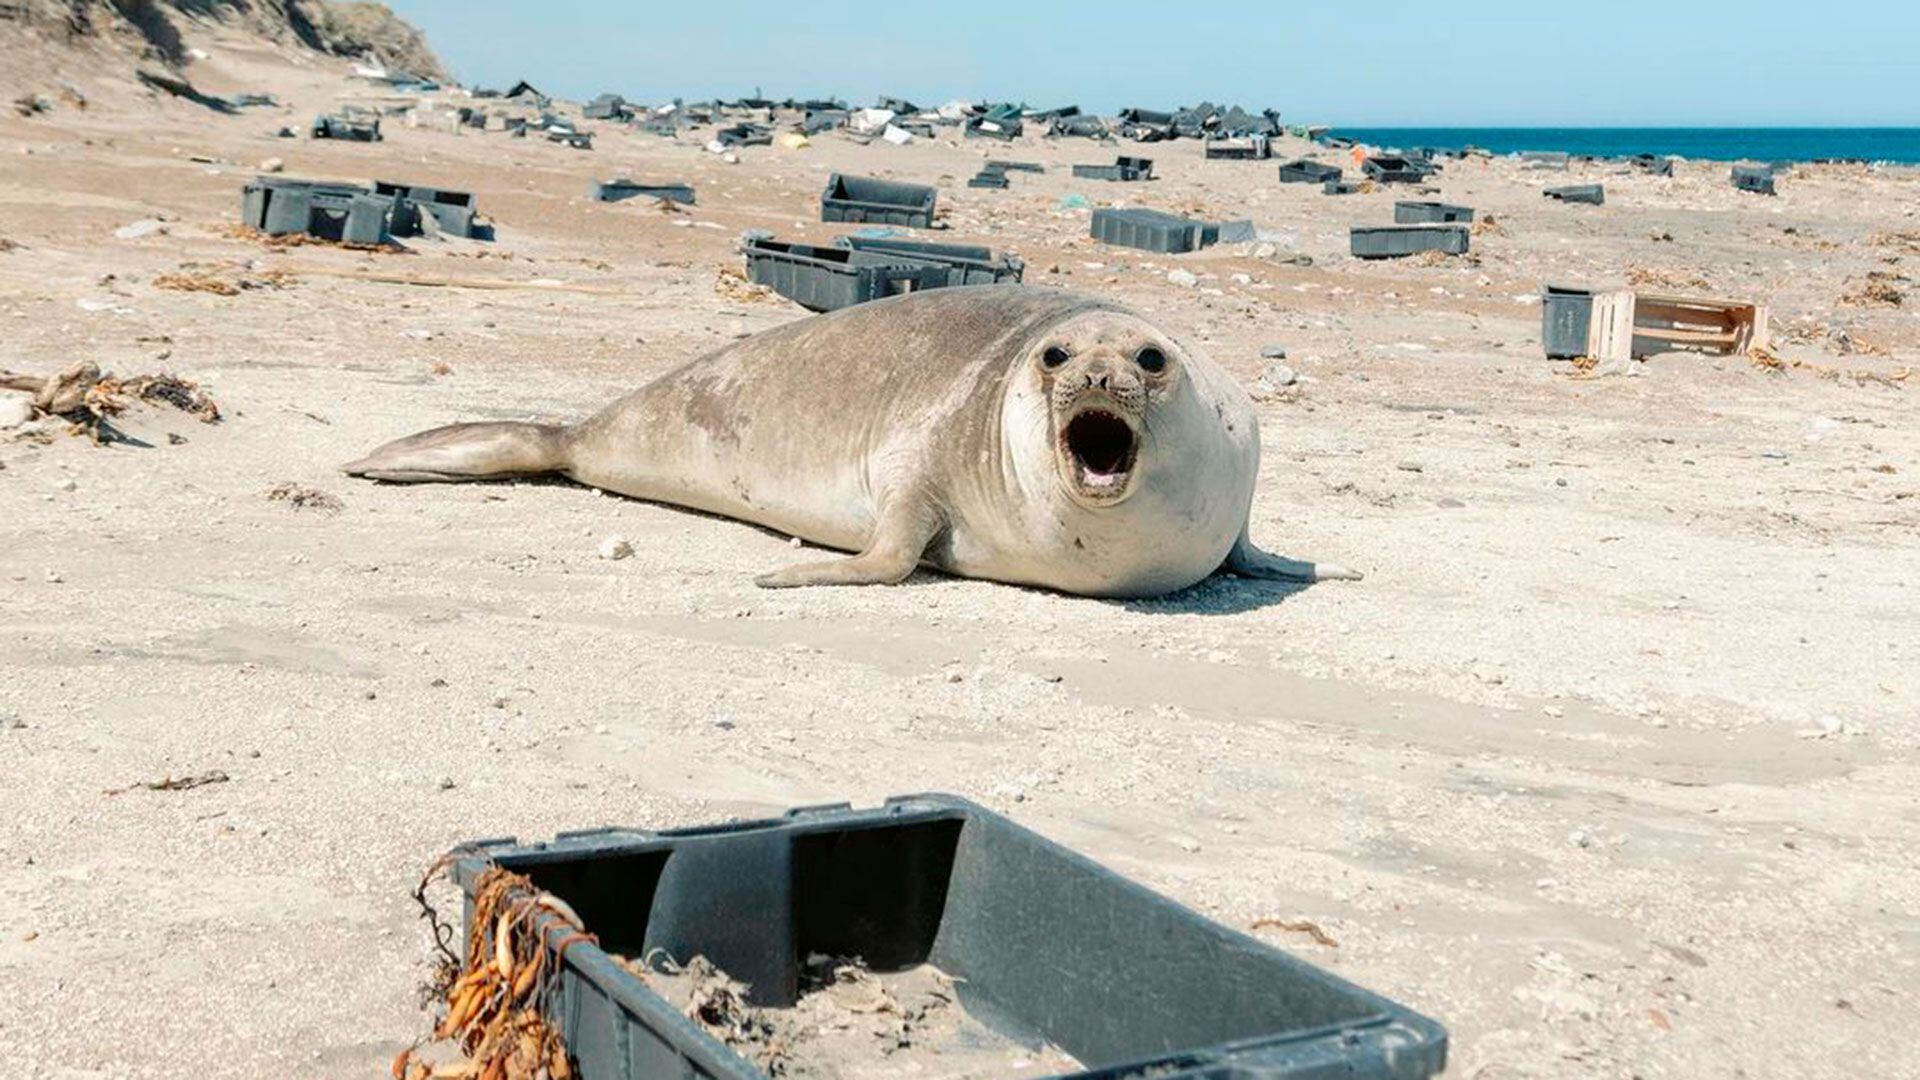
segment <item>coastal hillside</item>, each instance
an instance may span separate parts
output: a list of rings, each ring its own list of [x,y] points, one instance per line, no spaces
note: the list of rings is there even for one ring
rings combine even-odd
[[[349,58],[440,80],[449,74],[420,31],[382,4],[355,0],[0,0],[0,87],[19,94],[76,54],[113,69],[156,64],[184,73],[192,66],[195,36],[218,34],[257,38],[264,44],[292,47],[330,57]]]

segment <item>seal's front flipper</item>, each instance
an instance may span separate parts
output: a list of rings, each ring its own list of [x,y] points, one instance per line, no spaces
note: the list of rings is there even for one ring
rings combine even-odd
[[[755,584],[764,588],[787,588],[816,585],[856,585],[897,584],[909,577],[920,561],[929,543],[942,526],[940,518],[930,505],[919,499],[898,499],[886,508],[865,551],[847,558],[795,565],[755,577]]]
[[[1241,577],[1307,583],[1332,580],[1360,580],[1363,574],[1338,565],[1290,559],[1266,552],[1253,545],[1244,530],[1230,552],[1221,570]]]
[[[394,482],[454,482],[533,475],[557,471],[566,466],[564,427],[518,422],[489,422],[448,425],[387,443],[365,457],[341,467],[349,475]]]

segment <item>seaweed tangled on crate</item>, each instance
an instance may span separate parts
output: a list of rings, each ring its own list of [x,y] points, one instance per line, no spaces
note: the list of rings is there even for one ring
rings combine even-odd
[[[424,997],[445,1004],[446,1011],[429,1039],[409,1047],[395,1057],[390,1074],[396,1080],[571,1080],[576,1071],[559,1031],[548,1019],[566,950],[574,943],[595,940],[583,930],[580,918],[563,900],[534,886],[529,878],[491,864],[476,878],[464,955],[457,957],[450,946],[456,933],[426,898],[429,889],[463,852],[442,856],[428,871],[413,895],[431,929],[440,957]],[[456,1059],[431,1063],[422,1049],[427,1043],[447,1043]]]

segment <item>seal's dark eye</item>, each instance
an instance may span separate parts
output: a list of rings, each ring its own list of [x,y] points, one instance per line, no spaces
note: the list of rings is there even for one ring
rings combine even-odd
[[[1056,346],[1050,346],[1042,353],[1042,363],[1048,369],[1056,369],[1067,363],[1071,358],[1070,354],[1063,348]]]
[[[1159,349],[1150,346],[1140,350],[1136,355],[1136,363],[1144,370],[1149,373],[1159,373],[1165,368],[1167,360],[1165,354]]]

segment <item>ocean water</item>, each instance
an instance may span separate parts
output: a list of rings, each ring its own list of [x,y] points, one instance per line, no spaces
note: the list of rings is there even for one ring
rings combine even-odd
[[[1383,147],[1458,149],[1471,144],[1498,153],[1528,150],[1558,151],[1602,157],[1625,156],[1643,153],[1709,160],[1806,161],[1821,158],[1857,158],[1872,162],[1920,164],[1920,128],[1335,128],[1332,134]]]

